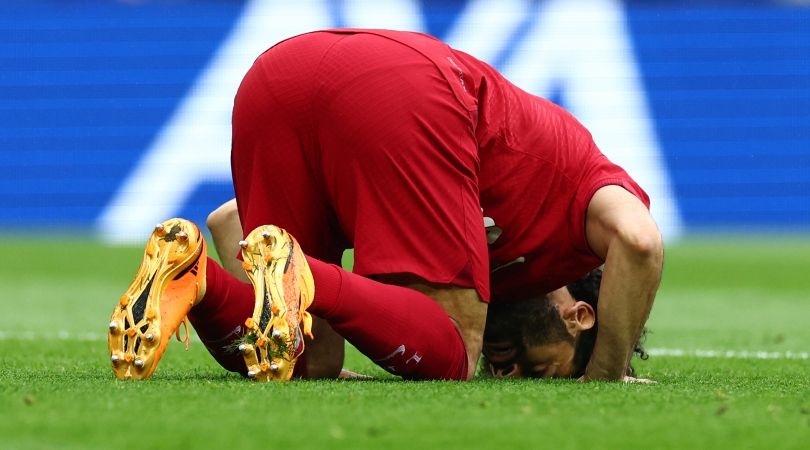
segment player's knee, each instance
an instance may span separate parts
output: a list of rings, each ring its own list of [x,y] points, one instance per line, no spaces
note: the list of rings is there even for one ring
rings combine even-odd
[[[473,289],[454,288],[436,290],[428,294],[444,309],[458,330],[463,342],[465,350],[467,367],[466,376],[458,379],[468,380],[472,379],[483,347],[483,334],[486,320],[487,304],[483,302],[477,292]]]
[[[445,372],[432,375],[429,379],[449,379],[463,381],[472,379],[483,347],[483,334],[485,326],[487,309],[487,303],[483,302],[475,289],[443,284],[431,283],[414,277],[386,275],[379,277],[380,281],[407,287],[418,291],[431,298],[443,309],[453,326],[448,329],[443,328],[447,333],[444,337],[447,344],[446,349],[449,366],[444,367]],[[448,345],[452,342],[456,342],[460,346]]]

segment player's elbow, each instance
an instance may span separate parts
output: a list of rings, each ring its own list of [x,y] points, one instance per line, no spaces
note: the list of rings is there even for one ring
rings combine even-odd
[[[654,222],[650,219],[649,223],[637,223],[623,229],[617,233],[617,237],[620,241],[622,246],[626,252],[634,261],[660,270],[663,263],[663,249],[664,245],[660,232]]]

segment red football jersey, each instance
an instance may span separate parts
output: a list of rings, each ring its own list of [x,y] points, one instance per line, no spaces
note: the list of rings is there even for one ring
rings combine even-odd
[[[429,281],[476,288],[483,299],[507,300],[550,291],[575,280],[602,263],[589,248],[585,235],[586,210],[594,191],[606,185],[621,185],[649,206],[649,198],[624,170],[607,160],[597,148],[589,132],[567,112],[553,103],[517,88],[487,64],[424,34],[381,30],[329,30],[299,36],[280,43],[260,57],[241,85],[234,107],[233,173],[242,224],[246,230],[268,222],[284,227],[297,237],[305,252],[317,258],[336,263],[343,248],[355,247],[355,272],[369,276],[391,273],[412,273]],[[491,218],[502,233],[488,248],[483,228],[484,216]]]
[[[608,160],[596,146],[590,133],[570,114],[554,103],[521,90],[488,65],[473,57],[454,50],[455,57],[470,73],[468,88],[478,101],[478,125],[476,130],[481,168],[479,175],[480,198],[484,216],[491,217],[503,233],[489,247],[492,299],[508,299],[514,295],[549,292],[572,282],[603,263],[591,250],[585,236],[586,211],[591,198],[598,189],[607,185],[620,185],[635,195],[649,208],[649,198],[640,186],[620,167]]]
[[[435,38],[420,34],[370,30],[414,47],[434,61],[463,103],[474,106],[477,111],[475,134],[479,161],[478,184],[483,215],[491,218],[503,232],[489,247],[492,298],[496,300],[535,293],[546,293],[572,282],[603,263],[590,249],[585,236],[586,209],[595,191],[607,185],[620,185],[635,195],[649,208],[649,196],[623,169],[607,159],[596,146],[590,133],[571,114],[552,102],[524,91],[511,83],[487,63],[463,52],[436,44]]]

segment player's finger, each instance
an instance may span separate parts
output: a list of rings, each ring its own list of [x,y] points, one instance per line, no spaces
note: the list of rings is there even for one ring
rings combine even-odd
[[[630,384],[657,384],[657,382],[653,380],[644,378],[638,378],[627,376],[626,375],[623,379],[624,382]]]

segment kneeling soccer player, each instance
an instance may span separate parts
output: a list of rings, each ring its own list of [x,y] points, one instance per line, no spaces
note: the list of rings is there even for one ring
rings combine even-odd
[[[144,378],[152,373],[169,336],[187,314],[205,343],[223,365],[257,379],[288,379],[315,316],[324,319],[335,332],[390,372],[412,379],[470,379],[481,352],[487,305],[528,292],[552,292],[604,263],[605,269],[597,314],[601,325],[582,379],[622,380],[659,283],[663,255],[660,235],[649,213],[647,195],[622,169],[606,160],[584,128],[560,107],[516,88],[487,64],[424,34],[378,30],[330,30],[301,35],[279,43],[259,57],[245,77],[236,96],[233,115],[232,171],[243,240],[244,269],[253,285],[248,313],[234,300],[246,286],[204,256],[196,228],[184,222],[165,222],[151,237],[140,273],[114,313],[110,335],[111,356],[118,377]],[[354,274],[337,265],[345,248],[355,248]],[[489,235],[480,227],[485,215],[491,221]],[[238,361],[226,350],[236,345]]]

